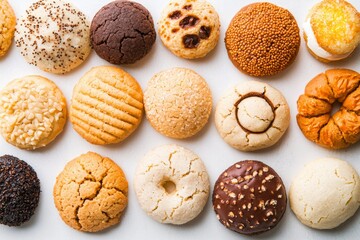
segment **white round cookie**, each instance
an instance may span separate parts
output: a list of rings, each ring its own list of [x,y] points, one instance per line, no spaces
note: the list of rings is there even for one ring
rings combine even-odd
[[[283,135],[289,126],[290,118],[290,111],[286,100],[279,91],[267,84],[255,81],[247,81],[238,84],[226,92],[221,98],[217,105],[215,113],[215,121],[216,127],[220,135],[228,144],[237,149],[243,151],[253,151],[269,147],[275,144]]]
[[[290,207],[300,221],[307,226],[318,229],[331,229],[338,226],[354,215],[360,204],[360,181],[359,176],[355,169],[348,163],[342,160],[331,158],[322,158],[309,162],[294,179],[291,185],[289,194],[290,202]]]
[[[16,44],[26,61],[44,71],[58,74],[62,74],[70,71],[80,65],[89,55],[91,51],[90,40],[90,30],[89,23],[84,14],[70,3],[60,0],[55,1],[49,0],[38,0],[29,7],[26,12],[17,22],[15,37]]]
[[[176,145],[165,145],[156,148],[146,154],[144,158],[138,163],[134,181],[134,186],[138,201],[142,209],[155,220],[161,223],[167,223],[179,225],[189,222],[197,216],[203,209],[208,199],[209,193],[209,178],[205,166],[202,161],[196,154],[189,150]]]

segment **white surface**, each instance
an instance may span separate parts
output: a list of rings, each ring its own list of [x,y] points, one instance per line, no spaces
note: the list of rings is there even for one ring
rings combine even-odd
[[[132,184],[136,165],[145,153],[157,146],[169,143],[176,143],[189,148],[200,156],[208,169],[212,187],[220,173],[232,164],[240,160],[249,159],[260,160],[270,165],[280,174],[288,190],[292,178],[306,162],[319,157],[337,157],[348,161],[360,172],[360,149],[358,144],[342,151],[330,151],[322,148],[305,139],[296,123],[296,102],[308,81],[317,74],[331,67],[344,67],[360,71],[360,52],[359,47],[348,60],[330,64],[324,64],[317,61],[307,52],[303,39],[298,57],[291,67],[279,75],[269,78],[259,79],[240,73],[228,59],[223,39],[230,20],[241,7],[256,1],[242,0],[217,1],[213,0],[211,2],[218,11],[222,23],[220,40],[216,49],[204,59],[193,61],[181,59],[173,55],[162,45],[159,36],[150,54],[140,62],[134,65],[122,67],[134,76],[145,90],[148,79],[161,70],[179,66],[194,69],[207,80],[212,90],[214,104],[216,104],[221,94],[228,88],[240,81],[255,80],[265,81],[281,91],[289,103],[291,111],[291,125],[281,141],[270,149],[251,153],[244,153],[231,148],[222,140],[216,131],[212,113],[209,123],[199,135],[191,139],[179,141],[164,137],[155,131],[145,119],[135,133],[123,143],[110,146],[95,146],[88,143],[79,136],[68,122],[64,131],[51,145],[41,150],[31,152],[17,149],[0,138],[0,154],[11,154],[25,160],[35,168],[41,181],[41,200],[35,215],[30,221],[21,227],[13,228],[0,225],[0,239],[87,239],[192,239],[358,239],[360,235],[360,212],[342,226],[334,230],[326,231],[313,230],[302,225],[295,217],[289,207],[281,223],[272,231],[253,237],[247,237],[228,230],[218,222],[212,208],[210,199],[202,214],[192,222],[182,226],[163,225],[154,221],[141,210],[136,200]],[[56,177],[67,162],[77,156],[90,150],[112,158],[124,169],[129,183],[129,204],[120,224],[101,233],[91,234],[75,231],[62,222],[53,203],[52,190]],[[107,64],[93,52],[88,60],[81,67],[70,73],[62,76],[46,73],[26,63],[13,44],[10,52],[7,56],[0,59],[0,89],[13,79],[30,74],[39,74],[53,80],[62,90],[70,104],[72,89],[77,80],[92,67]],[[272,2],[291,10],[301,27],[309,8],[315,4],[314,0],[305,1],[273,0]],[[83,0],[72,0],[91,20],[94,15],[108,0],[87,1]],[[169,1],[161,0],[137,0],[148,8],[156,23],[162,9]],[[22,15],[31,0],[9,0],[18,16]],[[350,0],[353,5],[360,11],[360,0]]]

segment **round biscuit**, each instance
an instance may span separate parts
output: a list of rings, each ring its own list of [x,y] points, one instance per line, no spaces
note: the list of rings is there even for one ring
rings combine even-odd
[[[231,146],[242,151],[253,151],[269,147],[275,144],[283,135],[289,126],[290,118],[290,110],[285,98],[279,91],[267,84],[255,81],[247,81],[238,84],[226,92],[222,97],[217,105],[215,113],[215,121],[216,127],[221,137]]]
[[[192,59],[205,57],[208,53],[214,49],[218,42],[220,31],[220,22],[218,14],[213,6],[205,0],[172,0],[163,10],[158,25],[158,31],[164,45],[174,54],[180,57],[188,59]]]
[[[163,71],[153,76],[149,82],[144,94],[144,101],[146,116],[153,128],[162,134],[169,137],[181,139],[193,136],[199,132],[205,125],[208,121],[212,107],[212,98],[210,89],[205,80],[195,72],[189,69],[181,68],[175,68]]]
[[[15,30],[16,22],[16,17],[14,12],[11,6],[7,0],[0,0],[0,57],[4,56],[10,47],[11,45]]]
[[[74,87],[70,110],[70,119],[75,130],[86,140],[91,143],[100,145],[116,143],[122,141],[130,135],[138,126],[142,120],[143,106],[143,94],[140,86],[134,78],[130,74],[119,68],[108,66],[102,66],[98,67],[94,67],[83,76]]]
[[[190,221],[200,214],[207,202],[210,190],[209,187],[209,178],[205,166],[200,158],[193,152],[185,148],[175,145],[165,145],[156,148],[147,153],[142,160],[138,163],[134,180],[134,187],[138,201],[142,209],[151,217],[155,220],[161,223],[168,223],[177,225],[184,224]]]
[[[25,77],[13,80],[4,87],[0,92],[0,132],[6,141],[15,146],[22,149],[32,150],[45,146],[54,140],[62,131],[66,122],[67,114],[65,98],[60,89],[53,82],[46,78],[39,76],[25,76]]]

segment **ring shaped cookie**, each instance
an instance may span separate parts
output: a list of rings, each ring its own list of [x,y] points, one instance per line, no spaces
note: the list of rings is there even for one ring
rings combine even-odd
[[[297,105],[298,109],[297,120],[299,126],[305,137],[321,146],[332,149],[338,149],[345,148],[359,141],[360,137],[360,103],[359,99],[360,93],[360,74],[354,71],[346,69],[330,69],[316,76],[309,82],[305,88],[305,93],[298,98]],[[333,105],[336,101],[342,104],[339,110],[334,114],[331,113]]]
[[[209,178],[205,166],[199,157],[191,151],[182,147],[174,145],[165,145],[156,148],[146,154],[144,158],[138,163],[134,182],[134,186],[138,201],[142,209],[155,220],[162,223],[167,223],[179,225],[188,222],[196,217],[202,210],[208,200],[209,192]]]
[[[289,126],[290,116],[290,111],[285,99],[279,91],[267,84],[254,81],[249,81],[238,84],[223,95],[217,106],[215,114],[215,121],[217,129],[222,138],[230,145],[238,150],[247,151],[252,151],[272,146],[279,140]]]

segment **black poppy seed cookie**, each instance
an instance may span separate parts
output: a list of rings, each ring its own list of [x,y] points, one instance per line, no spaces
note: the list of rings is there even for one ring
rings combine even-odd
[[[90,34],[89,23],[84,14],[70,3],[65,1],[59,0],[55,1],[49,0],[38,0],[32,4],[20,18],[17,23],[15,37],[16,44],[26,61],[44,71],[58,74],[62,74],[68,72],[77,67],[88,57],[91,51],[90,42]]]
[[[281,179],[277,173],[270,167],[260,161],[245,160],[237,163],[231,166],[221,174],[215,184],[213,194],[213,207],[219,221],[228,228],[239,233],[249,235],[265,232],[275,227],[281,219],[286,209],[287,198],[285,188]]]
[[[205,0],[172,0],[164,9],[158,24],[159,34],[163,43],[171,52],[180,57],[188,59],[194,59],[206,56],[210,51],[214,49],[218,42],[220,30],[220,22],[218,14],[213,6]]]
[[[91,34],[91,44],[97,54],[105,60],[113,64],[131,64],[139,60],[149,53],[156,39],[156,34],[152,17],[150,13],[145,7],[138,3],[130,1],[116,0],[106,5],[99,10],[92,21],[90,30]]]
[[[0,156],[0,224],[4,224],[10,226],[19,226],[30,219],[38,205],[40,193],[40,183],[36,173],[30,165],[23,161],[15,157],[8,155]]]

